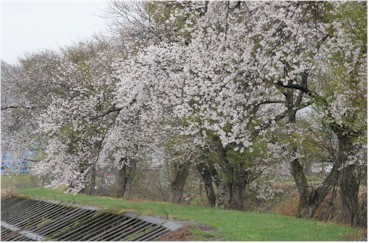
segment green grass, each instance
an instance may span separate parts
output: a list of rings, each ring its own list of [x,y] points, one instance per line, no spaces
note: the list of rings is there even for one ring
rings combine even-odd
[[[29,174],[20,174],[18,175],[1,175],[1,187],[2,189],[13,190],[21,188],[25,188],[36,187],[38,186],[38,178]]]
[[[306,220],[274,214],[267,214],[218,209],[214,208],[182,205],[160,202],[148,202],[128,201],[114,198],[83,195],[76,195],[64,194],[61,190],[37,188],[24,188],[17,191],[18,194],[23,196],[41,199],[50,199],[68,202],[97,206],[103,209],[108,209],[116,211],[123,211],[133,210],[145,215],[156,215],[165,218],[173,218],[181,220],[192,220],[197,222],[214,228],[218,230],[217,236],[226,241],[334,241],[363,239],[363,230],[329,223],[324,223],[311,220]]]

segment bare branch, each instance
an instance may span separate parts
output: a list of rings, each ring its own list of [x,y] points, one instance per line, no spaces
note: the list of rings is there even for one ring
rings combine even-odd
[[[7,106],[1,107],[1,111],[11,109],[22,109],[33,110],[37,107],[33,106],[29,107],[20,105],[19,106],[15,105],[9,105],[11,106]]]

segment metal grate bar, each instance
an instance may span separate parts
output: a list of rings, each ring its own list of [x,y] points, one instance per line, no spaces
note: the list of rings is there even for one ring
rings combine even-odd
[[[62,217],[65,217],[75,212],[76,211],[78,211],[78,209],[69,208],[65,207],[59,206],[57,211],[47,217],[44,217],[44,219],[48,219],[49,221],[49,223],[48,223],[43,226],[39,224],[37,228],[33,230],[38,233],[50,227],[59,219]]]
[[[12,208],[11,207],[12,204],[13,206],[19,202],[24,200],[25,199],[15,197],[11,197],[11,198],[7,200],[4,202],[2,201],[1,205],[2,211],[2,213],[4,208],[8,209]]]
[[[21,218],[18,223],[15,224],[15,226],[22,227],[29,224],[34,221],[41,217],[42,217],[42,215],[46,213],[50,213],[54,208],[57,208],[53,205],[51,205],[44,202],[41,202],[37,204],[36,207],[30,209],[29,212],[25,213],[25,219],[21,220]]]
[[[57,230],[62,228],[70,224],[71,223],[73,223],[73,220],[78,219],[83,220],[83,218],[91,216],[92,213],[93,215],[93,212],[89,211],[83,211],[79,209],[75,210],[74,210],[65,217],[61,216],[56,219],[50,224],[43,228],[42,228],[38,231],[37,232],[44,235],[48,236],[52,234]]]
[[[149,233],[142,236],[134,240],[137,241],[144,241],[149,238],[155,236],[156,234],[161,232],[161,230],[162,232],[164,228],[160,226],[157,226],[156,229],[155,229]]]
[[[112,225],[116,224],[118,219],[121,217],[117,215],[113,215],[115,216],[111,219],[107,221],[103,224],[102,224],[92,232],[90,234],[86,235],[79,240],[92,240],[101,234],[105,232],[105,230],[107,230],[112,227]]]
[[[141,235],[148,234],[146,233],[151,232],[152,228],[157,226],[151,223],[145,222],[145,224],[143,224],[139,227],[135,228],[128,232],[127,233],[129,234],[124,235],[124,237],[120,239],[126,241],[132,241],[137,238],[141,236]]]
[[[64,224],[59,224],[58,226],[53,228],[51,232],[45,235],[52,237],[53,239],[61,233],[63,233],[67,232],[87,220],[93,216],[94,212],[81,212],[83,213],[79,214],[78,218],[74,218],[63,223]]]
[[[10,206],[6,211],[2,211],[2,219],[7,220],[9,219],[16,214],[17,214],[22,210],[22,206],[23,208],[25,203],[26,205],[30,203],[30,201],[26,200],[22,200]]]
[[[70,209],[63,207],[57,205],[57,206],[52,207],[50,210],[42,212],[31,220],[25,228],[25,229],[32,230],[36,230],[42,226],[43,222],[48,221],[46,220],[51,220],[51,221],[69,211]]]
[[[16,208],[22,205],[22,203],[24,203],[28,201],[28,200],[21,198],[17,200],[12,201],[14,202],[9,202],[7,206],[7,210],[14,210],[14,208]]]
[[[101,228],[101,224],[115,217],[115,215],[103,214],[91,219],[89,223],[81,226],[60,237],[59,239],[62,240],[78,240],[93,231],[96,231],[96,228]]]
[[[3,242],[3,239],[7,237],[8,234],[12,233],[12,231],[3,227],[1,227],[1,239]]]
[[[24,202],[20,202],[19,205],[15,207],[10,211],[9,212],[2,215],[2,219],[6,220],[7,222],[12,223],[17,222],[17,220],[21,217],[27,212],[27,208],[32,206],[35,203],[31,201],[28,202],[26,201]]]
[[[22,235],[19,235],[18,233],[18,235],[10,240],[11,241],[23,241],[25,239],[29,239],[27,238]]]
[[[9,233],[3,237],[2,237],[1,241],[9,241],[17,237],[18,236],[17,232],[11,232]]]
[[[135,235],[135,233],[141,230],[146,227],[149,227],[153,224],[146,222],[142,221],[138,221],[137,223],[126,229],[120,234],[113,236],[115,237],[108,239],[113,241],[118,240],[122,240],[126,238],[130,237],[133,235]]]
[[[6,196],[2,198],[1,197],[1,202],[2,204],[5,203],[7,202],[5,201],[12,200],[13,197]]]
[[[28,238],[35,240],[42,240],[45,238],[42,236],[38,235],[26,230],[23,230],[19,228],[9,224],[3,221],[1,221],[1,225],[5,228],[6,228],[12,231],[12,232],[9,233],[10,237],[15,235],[14,234],[14,233],[16,234],[18,233],[23,235]]]
[[[135,223],[126,225],[126,226],[120,228],[111,234],[110,234],[103,239],[106,241],[115,241],[112,239],[116,238],[120,239],[121,238],[128,234],[134,233],[136,229],[137,230],[138,230],[142,227],[148,223],[137,220]]]
[[[43,201],[12,197],[1,198],[1,214],[3,221],[1,221],[1,240],[16,241],[48,240],[69,241],[128,241],[143,241],[154,240],[170,231],[180,228],[179,224],[174,223],[150,216],[139,216],[134,213],[127,213],[123,215],[118,215],[107,213],[98,213],[96,207],[78,205],[70,203],[66,204],[56,201]]]
[[[89,239],[90,240],[106,240],[106,236],[107,237],[115,233],[120,230],[124,229],[137,224],[142,222],[135,220],[137,219],[131,218],[129,219],[122,222],[124,223],[120,224],[119,223],[112,227],[108,230],[103,232],[100,234],[94,237]]]
[[[41,206],[39,205],[45,205],[47,204],[39,203],[36,201],[34,202],[28,206],[28,210],[25,208],[12,216],[13,217],[6,218],[5,220],[10,223],[15,224],[19,223],[30,217],[30,215],[35,214],[36,210]]]
[[[9,233],[12,232],[12,231],[6,228],[2,227],[1,228],[1,236],[4,236]]]

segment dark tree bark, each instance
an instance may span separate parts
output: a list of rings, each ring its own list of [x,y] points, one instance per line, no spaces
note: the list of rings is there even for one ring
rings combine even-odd
[[[299,193],[299,203],[297,213],[297,217],[308,218],[312,218],[315,214],[317,210],[322,203],[325,198],[336,184],[339,178],[339,166],[334,164],[334,166],[329,174],[323,182],[321,186],[314,188],[309,189],[307,179],[303,171],[303,167],[297,158],[291,162],[291,169],[293,177]]]
[[[227,148],[224,148],[219,140],[218,146],[218,150],[219,162],[222,172],[220,189],[223,191],[224,197],[224,207],[231,209],[243,210],[244,208],[245,194],[247,178],[246,177],[246,172],[243,166],[243,163],[233,164],[230,163],[227,158]]]
[[[234,166],[228,166],[227,171],[228,175],[226,175],[227,180],[226,184],[225,199],[224,207],[227,208],[232,209],[243,210],[244,208],[245,199],[246,185],[246,172],[242,165],[243,164],[238,164]]]
[[[88,185],[86,189],[86,194],[91,195],[95,195],[96,189],[95,191],[96,183],[96,166],[93,166],[89,175],[89,181]]]
[[[118,196],[124,198],[129,198],[132,190],[133,182],[136,172],[136,161],[131,159],[130,160],[124,159],[121,159],[122,166],[123,167],[118,170],[118,183],[119,187],[118,192]]]
[[[359,217],[357,226],[364,227],[366,228],[367,226],[367,194],[365,194],[362,199],[359,210]]]
[[[309,218],[313,217],[317,209],[334,186],[339,183],[341,195],[342,213],[342,219],[343,223],[350,224],[354,226],[358,224],[359,218],[359,203],[358,196],[360,181],[357,165],[345,165],[348,159],[348,155],[352,148],[352,137],[348,134],[354,134],[349,128],[340,126],[332,123],[331,126],[338,139],[338,157],[335,162],[333,168],[320,187],[309,189],[306,177],[303,170],[303,167],[298,159],[291,160],[291,169],[299,194],[299,203],[297,215],[298,217]],[[292,124],[296,122],[296,112],[301,100],[302,91],[296,101],[294,102],[294,90],[290,90],[284,93],[286,100],[286,104],[288,112],[288,123]],[[295,146],[292,151],[296,153],[297,150]]]
[[[342,175],[340,183],[341,194],[342,210],[342,222],[345,224],[349,224],[355,227],[358,223],[359,215],[359,203],[358,196],[360,183],[358,181],[355,175],[355,165],[350,165],[342,168]]]
[[[339,142],[338,160],[337,158],[333,169],[321,187],[309,191],[306,178],[303,171],[303,168],[298,159],[291,161],[292,173],[300,195],[300,201],[297,215],[301,217],[312,217],[319,206],[331,189],[339,182],[342,206],[342,218],[343,222],[353,225],[357,224],[359,220],[359,211],[358,194],[361,178],[359,165],[347,165],[348,154],[352,152],[351,141],[350,140],[360,133],[360,131],[351,131],[349,127],[342,127],[337,124],[331,123],[326,124],[330,126],[338,138]],[[283,91],[285,97],[288,114],[288,123],[296,123],[296,111],[300,108],[303,95],[305,94],[311,97],[317,101],[322,102],[328,106],[328,102],[316,92],[312,92],[308,87],[308,73],[304,72],[302,75],[301,83],[297,85],[290,81],[287,85],[278,80],[276,86],[280,89],[288,89]],[[285,68],[285,73],[288,73],[288,68]],[[296,94],[294,98],[294,92],[301,92]],[[292,151],[297,152],[296,147]],[[327,35],[323,40],[329,37]]]
[[[219,180],[216,180],[217,176],[217,173],[215,169],[213,164],[199,163],[198,162],[197,167],[198,171],[202,179],[204,184],[205,190],[209,204],[213,207],[216,206],[217,197],[215,192],[217,189],[214,190],[214,187],[218,188],[219,184]]]
[[[292,168],[292,172],[299,194],[299,202],[297,214],[298,217],[307,218],[312,218],[315,214],[317,210],[322,203],[325,198],[329,193],[333,187],[337,182],[339,178],[339,168],[336,164],[334,166],[329,174],[323,182],[322,185],[316,188],[311,188],[309,191],[309,188],[306,177],[303,172],[303,168],[301,164],[300,164],[298,160],[294,160],[291,164]]]
[[[348,156],[352,148],[352,137],[348,136],[349,132],[348,129],[343,128],[335,126],[338,139],[339,146],[338,159],[341,163],[343,165],[341,171],[340,188],[342,211],[342,222],[354,226],[358,225],[359,215],[359,196],[358,198],[360,183],[360,177],[358,171],[358,165],[354,164],[347,165],[346,163],[348,160]]]
[[[305,174],[303,166],[297,157],[290,162],[292,175],[299,193],[299,203],[297,213],[297,217],[308,218],[312,218],[315,214],[317,210],[322,203],[325,198],[336,184],[339,178],[339,164],[336,163],[329,174],[323,182],[322,185],[316,188],[310,188]],[[294,100],[294,90],[287,90],[284,94],[286,100],[287,112],[287,124],[296,124],[296,114],[302,100],[303,93],[301,90]],[[308,78],[307,74],[303,74],[302,79],[302,86],[305,87]],[[293,146],[292,151],[293,154],[297,153],[297,146]]]
[[[189,173],[190,167],[190,163],[185,163],[178,165],[175,176],[172,181],[171,184],[171,202],[176,203],[181,203],[184,189]]]

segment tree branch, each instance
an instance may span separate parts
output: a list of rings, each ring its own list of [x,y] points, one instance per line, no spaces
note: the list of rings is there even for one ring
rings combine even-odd
[[[110,114],[111,113],[115,112],[119,112],[124,108],[119,108],[115,107],[115,105],[109,109],[105,112],[97,116],[90,118],[90,120],[95,120],[99,118],[103,117]]]
[[[306,87],[296,84],[286,84],[288,85],[283,84],[283,82],[278,80],[276,84],[279,86],[286,88],[292,89],[299,90],[305,93],[310,96],[314,95],[313,94],[311,90],[310,90]]]
[[[20,105],[20,106],[15,105],[11,105],[9,106],[1,107],[1,111],[11,109],[23,109],[32,110],[36,108],[37,107],[33,106],[29,107]]]

